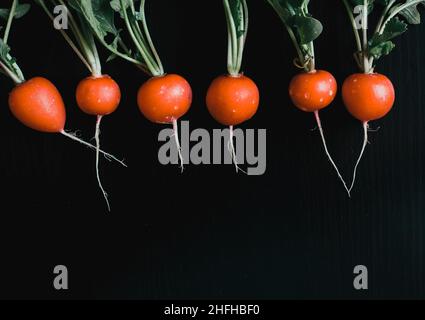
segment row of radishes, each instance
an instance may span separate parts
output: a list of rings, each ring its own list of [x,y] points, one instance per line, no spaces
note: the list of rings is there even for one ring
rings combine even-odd
[[[65,131],[65,107],[60,94],[53,84],[45,78],[37,77],[26,81],[16,61],[10,54],[8,39],[13,19],[21,18],[30,8],[30,4],[22,4],[17,0],[13,0],[10,8],[0,10],[0,17],[5,19],[4,37],[0,41],[0,70],[12,79],[16,85],[9,96],[9,106],[15,117],[28,127],[44,132],[57,132],[96,149],[96,172],[99,185],[109,208],[107,195],[102,186],[99,174],[99,152],[109,158],[124,163],[101,149],[99,139],[101,118],[115,111],[119,104],[121,96],[119,86],[110,76],[102,74],[101,60],[95,42],[102,44],[111,54],[108,61],[118,56],[130,62],[149,75],[150,79],[140,87],[137,97],[138,108],[148,120],[157,123],[172,124],[181,162],[183,168],[178,135],[177,120],[187,112],[192,102],[192,91],[187,81],[179,75],[166,74],[149,32],[145,14],[145,0],[125,0],[72,0],[65,2],[61,0],[35,0],[54,21],[53,9],[60,5],[67,10],[69,29],[59,29],[64,38],[92,74],[78,84],[76,92],[77,103],[81,110],[96,117],[96,127],[95,131],[96,147]],[[294,64],[304,71],[292,78],[289,88],[289,94],[295,106],[304,111],[314,113],[326,153],[349,195],[354,185],[356,170],[367,141],[368,122],[384,116],[391,108],[395,99],[394,89],[389,78],[374,72],[374,61],[391,51],[394,46],[390,39],[406,31],[407,25],[399,17],[408,23],[419,23],[418,4],[424,4],[425,0],[339,0],[345,6],[352,24],[358,49],[354,57],[362,72],[348,77],[343,84],[342,93],[344,102],[349,112],[363,123],[365,138],[361,153],[355,167],[350,188],[346,183],[328,151],[318,111],[331,103],[337,94],[337,84],[335,79],[328,71],[316,70],[316,57],[314,53],[314,42],[322,32],[322,24],[308,12],[309,0],[267,0],[282,20],[295,47],[297,54]],[[241,72],[244,48],[248,29],[248,8],[246,0],[223,0],[228,28],[228,74],[217,78],[213,81],[207,92],[206,102],[209,112],[220,123],[230,127],[229,148],[237,170],[239,169],[233,144],[233,127],[249,119],[256,113],[259,103],[259,92],[255,83]],[[379,4],[384,5],[384,9],[373,36],[368,41],[367,18],[373,6]],[[363,28],[359,27],[352,10],[358,5],[363,5],[361,12]],[[115,25],[115,17],[120,17],[125,27],[125,37]]]

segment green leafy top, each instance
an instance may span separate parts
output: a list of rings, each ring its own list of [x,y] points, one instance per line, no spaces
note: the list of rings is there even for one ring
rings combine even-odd
[[[24,16],[28,12],[30,8],[29,4],[22,4],[17,0],[13,0],[11,8],[4,9],[0,8],[0,22],[6,21],[6,26],[4,27],[4,31],[3,38],[0,38],[0,72],[8,76],[17,84],[21,83],[25,81],[23,74],[18,65],[15,58],[11,56],[10,52],[11,50],[8,44],[8,40],[13,20],[14,19],[18,19]]]
[[[319,37],[323,30],[322,24],[310,14],[308,10],[309,0],[267,0],[277,13],[284,24],[296,49],[298,56],[294,61],[296,65],[308,71],[313,71],[315,68],[315,61],[313,41]]]
[[[79,10],[98,39],[112,54],[108,60],[118,56],[128,61],[133,63],[147,73],[153,76],[158,76],[164,74],[164,69],[152,41],[147,25],[145,14],[145,0],[94,0],[90,1],[84,0],[71,0],[74,4],[73,6]],[[121,36],[122,31],[117,29],[114,24],[114,20],[117,13],[124,23],[126,28],[127,34],[131,40],[132,46],[126,44]]]
[[[243,54],[248,28],[248,9],[246,0],[223,0],[225,10],[228,33],[228,58],[227,65],[228,73],[233,76],[239,75],[242,63]]]
[[[354,56],[359,67],[364,73],[373,73],[375,61],[385,55],[387,55],[396,47],[392,40],[396,37],[404,33],[408,28],[408,24],[418,24],[422,21],[418,8],[419,4],[425,6],[425,0],[343,0],[352,25],[357,45],[357,51]],[[368,15],[378,6],[384,7],[383,8],[380,18],[369,40],[368,37],[368,30],[363,27],[368,25],[367,20]],[[358,6],[362,6],[360,11],[363,16],[360,21],[363,21],[360,27],[353,14],[354,10]],[[361,11],[365,6],[367,4],[367,11]],[[362,39],[361,39],[359,29],[362,29]]]
[[[99,56],[92,31],[89,25],[84,18],[76,3],[74,0],[70,0],[66,3],[62,0],[35,0],[36,3],[41,6],[52,21],[56,18],[52,14],[53,8],[60,5],[65,9],[68,20],[68,29],[61,28],[59,31],[84,64],[95,77],[101,76],[102,72],[101,68],[101,64]],[[71,31],[68,34],[67,30]]]

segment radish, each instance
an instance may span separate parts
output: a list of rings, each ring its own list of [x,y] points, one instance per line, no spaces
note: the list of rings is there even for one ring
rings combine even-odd
[[[108,115],[115,111],[120,103],[121,95],[120,89],[117,83],[108,75],[102,74],[102,69],[101,62],[95,42],[93,34],[88,23],[86,22],[78,8],[71,0],[67,7],[62,0],[35,0],[41,6],[52,21],[55,20],[48,5],[55,6],[61,3],[67,10],[68,20],[72,38],[64,29],[60,29],[61,33],[70,46],[88,69],[92,75],[80,81],[76,90],[76,99],[78,107],[87,114],[96,116],[95,134],[96,148],[96,158],[95,165],[97,181],[100,189],[107,205],[108,211],[110,211],[110,204],[108,199],[108,195],[105,191],[101,182],[99,171],[100,130],[100,126],[103,116]]]
[[[7,44],[9,34],[13,19],[21,17],[29,10],[30,6],[25,4],[19,4],[17,0],[14,0],[11,8],[8,13],[8,20],[4,34],[3,39],[0,39],[0,70],[10,78],[16,85],[9,95],[9,107],[13,115],[22,123],[28,127],[41,132],[52,133],[59,133],[71,139],[79,142],[91,148],[96,150],[97,154],[101,153],[105,155],[108,160],[114,160],[125,166],[124,162],[85,141],[81,140],[73,134],[65,131],[66,112],[63,100],[57,88],[48,80],[42,77],[35,77],[29,80],[25,80],[24,76],[15,59],[9,54],[10,48]]]
[[[234,126],[244,122],[252,118],[257,111],[260,98],[259,91],[254,81],[240,72],[242,63],[244,48],[246,40],[248,28],[248,8],[246,0],[223,0],[226,15],[228,34],[228,52],[227,75],[217,77],[211,84],[207,92],[206,103],[208,109],[213,118],[218,122],[229,127],[229,137],[228,148],[235,166],[237,173],[240,169],[238,165],[233,139],[233,134]]]
[[[327,71],[321,70],[317,70],[315,65],[316,59],[314,49],[314,42],[319,36],[323,29],[322,23],[311,16],[308,10],[309,0],[298,1],[282,0],[267,0],[279,16],[284,24],[295,47],[298,57],[294,59],[294,65],[303,70],[303,72],[293,77],[289,86],[289,94],[292,101],[297,108],[305,112],[313,112],[321,136],[323,147],[328,158],[335,170],[350,198],[350,192],[337,166],[331,156],[328,150],[319,114],[320,110],[330,105],[336,96],[337,88],[337,83],[332,74]]]
[[[99,40],[112,54],[111,58],[118,56],[132,63],[149,75],[150,79],[139,88],[137,98],[138,107],[143,115],[152,122],[162,124],[172,124],[174,132],[174,137],[178,152],[182,171],[184,162],[178,136],[178,119],[188,111],[192,102],[192,91],[190,85],[183,77],[173,74],[165,74],[162,63],[152,41],[146,21],[145,8],[145,0],[138,1],[132,0],[92,1],[76,0],[73,5],[78,8]],[[132,49],[127,45],[114,25],[114,15],[116,11],[123,20],[126,26],[127,36],[131,39]],[[110,43],[106,39],[108,35],[112,35],[115,39]]]
[[[362,73],[358,73],[348,76],[343,84],[342,95],[345,106],[351,115],[362,122],[364,137],[362,147],[354,168],[352,180],[349,190],[353,189],[355,183],[357,170],[364,153],[368,140],[369,122],[384,117],[391,109],[395,101],[395,91],[392,82],[384,75],[374,72],[374,62],[384,55],[388,55],[393,50],[395,46],[391,40],[407,30],[407,24],[420,24],[420,14],[418,10],[418,4],[425,5],[425,0],[406,0],[402,1],[392,0],[381,1],[363,0],[342,0],[348,14],[354,33],[357,47],[357,51],[354,56],[358,66]],[[368,17],[375,4],[384,4],[382,13],[370,39],[368,39]],[[361,19],[361,26],[358,25],[353,14],[354,7],[362,4]],[[359,29],[363,30],[361,38]]]

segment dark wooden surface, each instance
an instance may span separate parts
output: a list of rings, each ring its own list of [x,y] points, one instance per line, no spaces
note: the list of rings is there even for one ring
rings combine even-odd
[[[175,166],[161,166],[157,160],[159,126],[151,124],[140,115],[135,103],[137,88],[147,77],[119,59],[103,68],[119,82],[123,93],[120,109],[103,122],[103,147],[127,158],[128,170],[104,161],[102,165],[104,184],[109,193],[113,211],[108,215],[95,181],[93,152],[62,137],[38,133],[25,128],[12,117],[7,107],[7,96],[13,85],[3,76],[0,88],[0,142],[1,211],[0,220],[0,298],[9,298],[299,298],[423,298],[425,294],[424,262],[425,226],[424,146],[425,100],[425,25],[411,26],[408,32],[396,41],[397,47],[391,56],[382,59],[376,69],[391,78],[396,89],[396,104],[388,117],[370,124],[381,129],[372,133],[359,173],[352,199],[348,199],[325,157],[312,115],[297,111],[288,100],[287,85],[297,71],[291,63],[294,53],[286,33],[277,17],[264,1],[250,1],[251,23],[244,64],[245,73],[256,80],[262,95],[261,107],[255,118],[240,127],[267,129],[267,170],[265,175],[256,177],[236,174],[232,166],[188,166],[182,175]],[[167,71],[183,74],[192,83],[194,98],[192,109],[183,119],[190,119],[192,128],[219,128],[206,111],[204,98],[209,82],[217,75],[225,72],[226,32],[221,1],[163,1],[148,1],[148,15],[153,34]],[[87,72],[38,7],[12,27],[11,46],[27,77],[42,75],[54,81],[67,103],[67,129],[80,129],[86,140],[93,135],[94,119],[79,112],[74,101],[74,87]],[[311,11],[324,23],[325,31],[316,44],[318,67],[332,72],[340,84],[347,75],[356,71],[353,59],[354,39],[341,2],[312,0]],[[347,114],[339,95],[331,107],[321,113],[330,149],[345,176],[350,175],[362,141],[361,125]],[[68,266],[70,291],[58,292],[52,288],[53,267],[59,264]],[[353,267],[361,263],[369,268],[369,291],[356,291],[353,287]]]

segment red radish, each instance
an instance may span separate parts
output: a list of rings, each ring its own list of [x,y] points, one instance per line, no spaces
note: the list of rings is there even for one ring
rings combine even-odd
[[[350,191],[353,187],[355,182],[357,169],[367,144],[368,140],[368,122],[382,118],[390,111],[395,101],[395,91],[391,82],[386,76],[375,73],[366,74],[362,73],[350,75],[345,81],[342,88],[342,95],[344,103],[351,115],[362,122],[364,134],[364,138],[360,154],[357,160],[354,169]]]
[[[79,83],[76,92],[76,98],[79,108],[84,112],[91,115],[102,116],[109,115],[117,109],[121,99],[121,93],[118,84],[108,75],[104,75],[100,76],[91,76],[84,79]]]
[[[173,74],[168,74],[151,78],[140,87],[138,91],[137,100],[138,106],[141,112],[146,118],[152,122],[162,124],[173,124],[174,136],[182,168],[183,170],[183,159],[178,134],[177,120],[185,114],[190,108],[192,101],[192,91],[188,82],[181,76]]]
[[[38,131],[54,133],[61,133],[65,125],[66,116],[64,103],[60,94],[56,87],[47,79],[40,77],[36,77],[17,85],[11,92],[9,96],[9,107],[14,116],[26,126]]]
[[[369,122],[384,117],[393,107],[395,100],[395,91],[392,82],[384,75],[375,72],[375,61],[388,54],[396,47],[392,39],[408,30],[408,24],[420,24],[420,15],[418,6],[424,1],[407,1],[400,3],[394,0],[388,1],[376,1],[376,5],[371,6],[369,1],[364,0],[360,17],[354,17],[355,7],[347,0],[343,0],[355,37],[357,49],[354,55],[355,60],[362,73],[351,74],[344,82],[342,90],[343,101],[349,113],[362,123],[364,138],[359,156],[354,167],[350,191],[353,189],[359,164],[363,156],[368,140]],[[369,28],[368,18],[370,14],[378,5],[383,5],[384,7],[374,29]],[[374,30],[369,40],[368,30]]]
[[[237,76],[221,76],[215,79],[211,84],[208,90],[206,100],[207,107],[210,113],[215,120],[220,123],[227,126],[234,126],[244,122],[252,118],[258,109],[260,96],[259,91],[255,83],[249,78],[243,75]]]
[[[29,80],[18,83],[9,96],[9,107],[13,115],[22,123],[28,127],[41,132],[52,133],[60,133],[93,149],[97,149],[96,147],[80,139],[74,135],[65,131],[64,127],[66,118],[64,102],[57,88],[47,79],[40,77],[36,77]],[[112,155],[101,150],[98,151],[104,155],[109,159],[113,159],[126,167],[125,163]]]
[[[148,120],[155,123],[172,124],[185,114],[189,109],[192,102],[192,91],[188,82],[182,76],[172,74],[162,76],[154,77],[150,79],[141,86],[138,91],[137,100],[138,105],[141,112]]]
[[[228,33],[228,51],[227,68],[228,74],[220,76],[213,80],[207,91],[206,102],[207,108],[212,117],[221,124],[229,127],[229,136],[228,149],[231,155],[236,171],[240,170],[237,159],[233,140],[234,136],[234,126],[238,125],[252,118],[257,111],[259,105],[260,97],[259,91],[253,80],[241,73],[241,69],[245,44],[247,35],[249,19],[248,18],[248,7],[245,0],[233,0],[235,1],[224,0],[223,2],[226,16]]]
[[[99,171],[100,128],[101,121],[104,115],[108,115],[115,111],[120,103],[121,95],[120,89],[117,83],[108,75],[102,75],[100,58],[98,52],[94,39],[94,35],[90,29],[90,24],[86,21],[82,12],[75,7],[78,7],[78,2],[73,2],[68,4],[67,12],[70,23],[69,28],[74,39],[69,36],[64,29],[60,29],[61,33],[70,46],[88,69],[92,75],[80,81],[76,90],[76,96],[77,104],[82,111],[90,115],[96,115],[95,138],[97,151],[95,164],[96,168],[96,176],[99,187],[104,197],[109,211],[110,211],[110,206],[107,193],[105,191],[101,182]],[[52,6],[56,4],[54,0],[39,0],[38,2],[52,20],[54,19],[50,12],[46,2],[50,2]]]
[[[258,108],[260,99],[259,91],[255,83],[249,78],[243,75],[234,76],[228,75],[216,78],[211,84],[207,92],[206,103],[208,109],[213,118],[218,122],[229,127],[229,143],[228,148],[232,155],[233,160],[235,164],[236,171],[240,170],[237,163],[235,148],[233,142],[234,135],[233,130],[234,126],[242,123],[252,118],[255,114]]]
[[[307,73],[301,73],[293,77],[290,83],[289,90],[290,97],[295,106],[301,110],[307,112],[315,112],[315,113],[331,104],[335,97],[337,92],[337,83],[332,74],[327,71],[319,70],[314,70]]]
[[[302,111],[314,113],[315,118],[320,134],[324,150],[330,162],[335,170],[350,198],[350,192],[337,166],[332,158],[328,149],[319,114],[319,110],[323,109],[331,104],[336,96],[337,88],[337,83],[332,74],[327,71],[315,69],[315,62],[314,42],[322,32],[323,28],[322,24],[316,19],[311,16],[308,11],[308,1],[290,2],[292,3],[275,0],[267,0],[280,17],[286,28],[297,52],[298,56],[294,61],[294,65],[305,71],[293,77],[289,86],[289,94],[292,101],[295,106]]]
[[[91,3],[87,1],[76,1],[76,5],[101,43],[115,56],[120,57],[130,62],[149,75],[150,79],[143,84],[138,91],[137,100],[138,106],[143,115],[149,120],[156,123],[173,125],[174,135],[182,170],[184,161],[182,155],[178,135],[178,127],[177,120],[187,112],[192,102],[192,91],[188,82],[181,76],[174,74],[165,74],[161,60],[156,50],[150,35],[145,16],[145,1],[141,1],[137,12],[133,1],[120,0],[100,7],[98,3]],[[113,24],[114,11],[119,12],[119,17],[123,19],[128,35],[132,42],[133,48],[127,45],[121,37],[122,35]],[[106,39],[110,33],[116,41],[109,43]]]
[[[97,148],[98,151],[100,148],[100,125],[103,116],[110,114],[116,110],[121,100],[121,93],[118,85],[109,75],[104,75],[100,76],[93,76],[83,79],[79,84],[76,91],[76,98],[79,108],[84,112],[91,115],[96,115],[95,139]],[[107,193],[105,191],[101,182],[99,171],[99,152],[96,152],[96,175],[98,182],[98,184],[103,194],[109,210],[110,212],[110,206]]]

